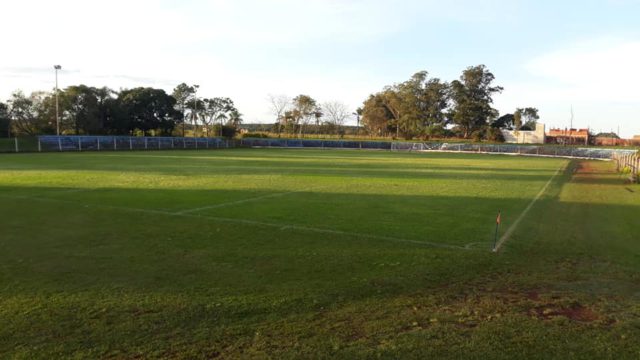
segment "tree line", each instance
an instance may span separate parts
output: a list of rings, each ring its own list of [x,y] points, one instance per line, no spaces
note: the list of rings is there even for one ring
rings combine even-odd
[[[171,94],[167,94],[164,90],[147,87],[140,87],[118,91],[104,87],[98,88],[84,85],[70,86],[58,91],[58,110],[56,110],[56,92],[36,91],[27,96],[21,91],[15,91],[6,103],[0,102],[0,136],[30,136],[44,134],[57,134],[56,112],[59,114],[60,134],[95,135],[141,135],[184,136],[189,132],[194,136],[233,136],[237,127],[242,121],[242,116],[230,98],[224,97],[204,98],[196,96],[197,86],[192,86],[182,83],[175,88]]]
[[[271,113],[276,119],[272,126],[272,132],[303,137],[307,134],[344,134],[346,120],[356,117],[357,129],[373,136],[412,139],[459,137],[477,140],[504,141],[500,129],[519,130],[533,130],[539,117],[537,108],[531,107],[518,108],[512,113],[501,115],[493,107],[493,96],[502,92],[504,88],[494,84],[496,77],[483,65],[467,67],[458,79],[448,82],[430,76],[427,71],[419,71],[406,81],[384,87],[381,91],[371,94],[358,109],[352,110],[342,102],[336,100],[321,103],[306,93],[291,97],[284,95],[268,95]],[[71,86],[58,92],[61,134],[163,135],[185,135],[189,132],[194,136],[234,136],[243,116],[228,97],[197,98],[198,86],[181,83],[169,94],[161,89],[142,87],[115,91],[106,87],[98,88],[83,85]],[[38,91],[27,95],[17,90],[6,103],[0,103],[0,136],[50,134],[56,134],[56,110],[55,93]]]
[[[459,79],[448,82],[430,76],[426,70],[415,74],[407,81],[388,86],[381,91],[370,95],[358,111],[362,116],[363,124],[368,132],[377,135],[409,138],[440,138],[453,136],[478,140],[504,141],[500,129],[521,130],[530,130],[535,127],[535,120],[539,119],[538,110],[531,107],[519,108],[512,114],[506,114],[500,117],[498,111],[492,107],[494,95],[503,92],[503,87],[494,84],[495,77],[483,64],[466,68]]]
[[[475,140],[504,141],[501,129],[516,130],[533,130],[539,117],[537,108],[531,107],[517,108],[514,112],[500,116],[497,110],[493,108],[493,96],[502,92],[504,88],[494,84],[495,77],[483,64],[466,68],[458,79],[448,82],[430,76],[427,71],[419,71],[406,81],[384,87],[381,91],[371,94],[364,102],[362,106],[352,111],[344,104],[338,101],[333,101],[320,104],[309,95],[302,94],[292,98],[285,95],[268,95],[271,113],[276,119],[271,132],[295,134],[302,137],[306,133],[339,134],[344,133],[344,124],[347,119],[355,116],[358,129],[362,123],[365,134],[379,137],[410,138],[443,138],[450,137],[471,138]]]
[[[286,95],[276,95],[270,94],[268,97],[271,112],[277,120],[273,126],[273,131],[280,135],[281,133],[297,134],[302,138],[306,133],[339,134],[344,134],[344,125],[347,119],[352,115],[345,104],[339,101],[331,101],[320,103],[309,95],[301,94],[292,98]]]

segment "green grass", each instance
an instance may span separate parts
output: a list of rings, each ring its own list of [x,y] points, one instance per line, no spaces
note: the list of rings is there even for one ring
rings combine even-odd
[[[0,154],[0,357],[19,358],[237,358],[547,358],[639,358],[640,327],[640,186],[626,185],[609,162],[464,154],[429,154],[325,150],[236,149],[232,150],[38,154]],[[495,215],[501,209],[503,234],[551,178],[550,185],[497,254],[491,252]]]

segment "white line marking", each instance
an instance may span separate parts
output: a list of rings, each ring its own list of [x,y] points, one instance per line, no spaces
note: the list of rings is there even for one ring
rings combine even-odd
[[[75,201],[48,198],[44,197],[14,196],[0,194],[0,197],[15,199],[31,200],[77,204],[86,208],[97,208],[118,210],[153,214],[169,216],[176,216],[192,218],[213,220],[220,222],[224,222],[276,228],[284,231],[290,229],[309,232],[340,235],[386,241],[408,243],[432,247],[456,250],[471,251],[472,249],[462,246],[433,242],[406,239],[391,237],[349,232],[337,230],[310,227],[297,225],[265,222],[243,219],[239,219],[200,215],[196,214],[183,214],[159,210],[134,208],[105,205],[93,205],[85,204]]]
[[[66,194],[84,192],[89,192],[93,191],[100,190],[100,188],[74,188],[76,189],[56,190],[50,195]]]
[[[567,162],[560,167],[556,171],[543,187],[531,201],[528,205],[513,223],[501,237],[492,252],[497,252],[502,245],[506,242],[515,230],[521,221],[537,201],[541,197],[557,175],[560,171],[566,168]]]
[[[224,207],[236,205],[268,198],[278,197],[300,192],[307,191],[309,190],[298,190],[294,191],[276,193],[250,198],[229,202],[195,208],[175,212],[172,214],[179,215],[183,215],[204,210],[206,210]]]

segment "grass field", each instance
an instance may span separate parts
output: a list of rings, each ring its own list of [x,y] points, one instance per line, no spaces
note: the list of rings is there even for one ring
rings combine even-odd
[[[215,151],[19,154],[0,154],[0,358],[347,358],[597,358],[640,358],[640,186],[626,184],[607,162],[488,155],[430,154],[327,150],[236,149]],[[501,235],[512,229],[498,253],[491,252],[496,212],[502,211]]]

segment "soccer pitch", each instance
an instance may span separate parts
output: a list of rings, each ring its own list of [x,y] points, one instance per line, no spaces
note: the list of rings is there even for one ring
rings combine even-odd
[[[355,358],[472,357],[505,358],[638,357],[640,329],[640,187],[625,184],[607,162],[492,155],[366,151],[267,149],[232,149],[211,151],[174,151],[0,155],[0,353],[4,357],[141,357],[197,358],[230,357]],[[492,253],[496,213],[501,210],[500,252]]]

